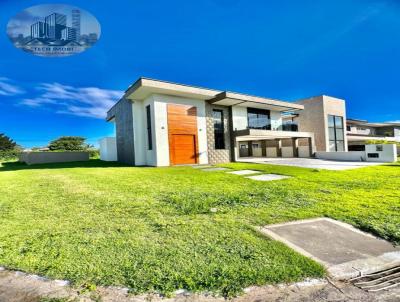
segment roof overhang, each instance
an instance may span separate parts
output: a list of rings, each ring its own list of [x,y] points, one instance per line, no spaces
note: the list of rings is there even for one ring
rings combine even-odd
[[[214,97],[208,100],[210,104],[226,106],[239,106],[266,109],[283,112],[290,111],[296,111],[305,109],[303,105],[294,103],[281,101],[265,98],[247,95],[229,92],[220,92]]]
[[[161,94],[184,97],[192,98],[196,99],[205,100],[209,99],[213,97],[221,91],[209,89],[174,83],[150,79],[144,78],[140,78],[132,85],[128,89],[125,93],[125,98],[132,100],[143,100],[152,94]]]

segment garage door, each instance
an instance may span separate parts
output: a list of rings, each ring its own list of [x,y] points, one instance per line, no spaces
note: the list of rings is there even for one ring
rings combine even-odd
[[[178,134],[173,134],[172,137],[171,155],[172,159],[172,164],[196,164],[196,141],[194,135]]]

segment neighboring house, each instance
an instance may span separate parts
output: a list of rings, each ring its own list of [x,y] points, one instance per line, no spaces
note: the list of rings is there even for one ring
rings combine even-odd
[[[164,166],[184,164],[210,164],[235,161],[243,157],[310,157],[317,151],[347,151],[347,143],[344,131],[346,127],[345,101],[327,96],[320,96],[294,102],[288,102],[236,93],[203,88],[143,78],[141,78],[128,88],[121,100],[107,112],[107,121],[115,123],[117,154],[118,161],[133,165]]]
[[[346,134],[350,151],[361,151],[365,150],[366,142],[371,140],[382,141],[395,142],[400,143],[400,123],[370,123],[366,120],[348,119],[347,122],[347,132]]]

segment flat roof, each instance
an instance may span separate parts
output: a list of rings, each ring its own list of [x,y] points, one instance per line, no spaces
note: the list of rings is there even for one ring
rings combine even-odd
[[[274,110],[279,111],[293,111],[305,109],[303,105],[284,101],[232,92],[217,90],[194,86],[141,77],[127,89],[124,96],[125,98],[133,100],[142,100],[153,94],[165,94],[175,96],[185,97],[208,101],[211,104],[227,106],[241,106]]]

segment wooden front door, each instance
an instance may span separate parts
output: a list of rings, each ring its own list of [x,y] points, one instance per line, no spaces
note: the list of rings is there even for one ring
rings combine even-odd
[[[168,118],[169,151],[171,165],[184,164],[194,164],[198,163],[198,150],[197,127],[197,108],[192,106],[173,104],[168,104],[167,108]]]
[[[196,164],[196,140],[194,135],[182,134],[173,134],[172,137],[171,159],[173,164]]]

